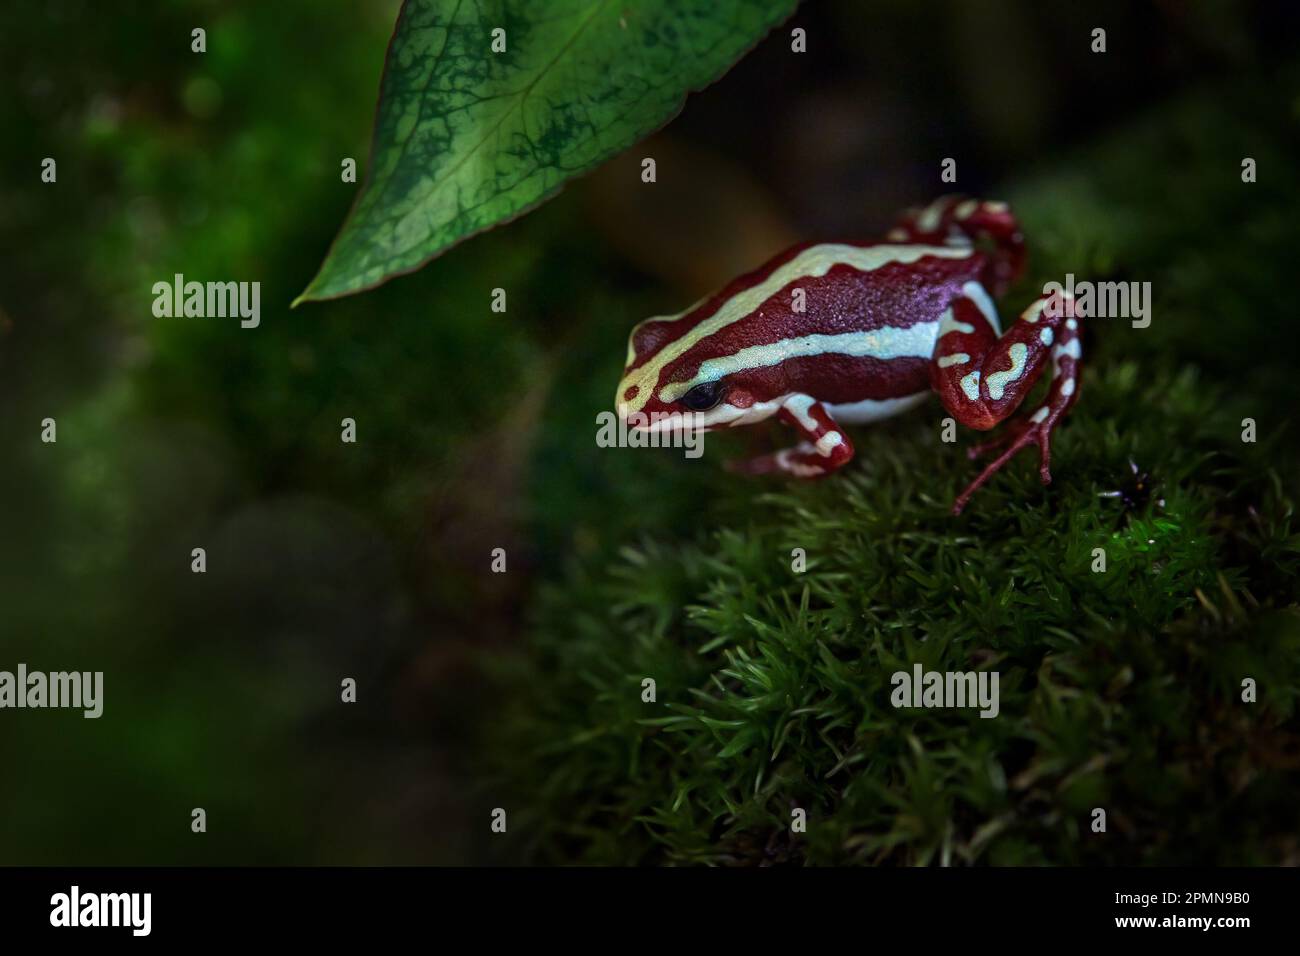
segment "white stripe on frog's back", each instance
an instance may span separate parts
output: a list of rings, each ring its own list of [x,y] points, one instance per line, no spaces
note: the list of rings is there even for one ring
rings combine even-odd
[[[925,257],[965,259],[974,254],[970,248],[921,245],[891,245],[855,246],[843,244],[827,243],[810,247],[776,269],[762,281],[739,292],[722,303],[713,314],[703,319],[680,338],[668,343],[646,363],[630,372],[620,386],[621,392],[634,385],[639,389],[630,411],[639,411],[651,397],[663,368],[680,357],[704,339],[717,333],[754,312],[766,301],[785,287],[802,279],[823,277],[835,266],[847,266],[861,272],[872,272],[891,264],[911,264]],[[690,309],[675,318],[689,314]]]
[[[962,294],[973,302],[988,322],[996,334],[1001,335],[1001,327],[996,307],[988,293],[979,282],[968,282],[963,285]]]
[[[706,301],[708,297],[700,299],[684,311],[676,314],[649,317],[636,324],[629,334],[628,339],[625,367],[630,366],[637,356],[634,346],[634,341],[638,332],[651,323],[668,323],[677,321],[695,311]]]
[[[963,296],[976,306],[995,334],[1000,335],[1001,329],[995,305],[981,284],[977,282],[966,282],[961,291]],[[940,338],[954,332],[965,334],[970,334],[976,331],[975,326],[957,319],[952,307],[951,305],[941,314],[938,334]]]
[[[670,383],[661,390],[660,399],[665,402],[675,401],[697,384],[710,381],[741,371],[774,366],[793,358],[830,354],[873,358],[885,361],[902,357],[929,359],[932,355],[939,321],[917,323],[907,327],[882,326],[874,330],[835,334],[815,334],[747,347],[733,354],[705,360],[694,377],[686,382]]]

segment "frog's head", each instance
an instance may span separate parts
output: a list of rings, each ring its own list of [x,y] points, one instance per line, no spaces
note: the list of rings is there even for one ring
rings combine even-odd
[[[649,318],[635,326],[629,337],[625,370],[615,396],[615,408],[630,427],[669,432],[684,427],[708,430],[752,423],[775,414],[780,402],[774,402],[772,370],[737,369],[718,359],[726,347],[710,326],[705,312],[691,310],[681,316]]]

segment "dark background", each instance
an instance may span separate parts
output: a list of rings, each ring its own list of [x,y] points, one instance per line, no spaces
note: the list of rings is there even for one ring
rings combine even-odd
[[[626,331],[642,316],[676,309],[797,238],[873,236],[904,206],[934,197],[942,157],[957,158],[961,190],[991,197],[1188,98],[1268,75],[1294,58],[1299,17],[1288,3],[810,2],[660,133],[524,219],[467,243],[413,275],[351,299],[287,310],[318,265],[357,188],[338,181],[341,157],[363,163],[394,2],[49,2],[8,2],[0,13],[0,564],[0,668],[104,670],[105,717],[93,722],[67,711],[0,711],[0,863],[465,863],[488,859],[489,766],[509,761],[491,728],[509,702],[496,670],[521,654],[533,589],[575,558],[613,548],[637,530],[686,528],[709,510],[708,476],[662,457],[602,458],[587,429],[616,384]],[[150,286],[178,271],[190,278],[261,280],[263,324],[152,318]],[[1295,336],[1286,331],[1259,360],[1261,381],[1294,375]],[[1149,188],[1173,209],[1197,200],[1151,168]],[[657,156],[660,184],[654,194],[631,187],[640,155]],[[1212,328],[1186,345],[1210,369],[1225,350]],[[1276,120],[1293,135],[1300,105],[1279,87]],[[485,573],[492,547],[508,548],[509,574]],[[509,314],[488,310],[491,288],[510,288]],[[788,52],[792,25],[808,29],[808,54]],[[358,679],[359,703],[339,704],[341,678]],[[189,573],[191,547],[207,548],[208,574]],[[342,417],[358,420],[358,444],[338,442]],[[43,157],[58,159],[58,185],[39,182]],[[40,419],[57,418],[58,444],[40,443]],[[190,834],[191,808],[207,809],[209,833]],[[1108,53],[1088,51],[1094,25],[1108,29]],[[206,27],[208,53],[190,53],[190,29]],[[1286,297],[1266,326],[1290,323]]]

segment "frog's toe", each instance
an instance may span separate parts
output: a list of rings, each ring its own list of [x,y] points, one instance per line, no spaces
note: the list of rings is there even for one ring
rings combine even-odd
[[[983,469],[980,474],[958,497],[954,503],[953,514],[959,514],[972,495],[1008,462],[1029,445],[1037,445],[1040,450],[1040,478],[1045,485],[1051,483],[1050,464],[1050,425],[1036,414],[998,438],[972,449],[971,457],[996,448],[1004,448],[1000,455]]]
[[[824,455],[810,442],[802,442],[797,446],[747,460],[733,460],[726,463],[727,469],[738,474],[761,475],[780,473],[803,479],[820,478],[834,471],[848,457],[840,457],[828,454]]]
[[[1003,449],[1014,441],[1018,441],[1024,433],[1026,423],[1022,421],[1011,421],[1001,433],[966,449],[966,457],[973,461],[999,449]]]

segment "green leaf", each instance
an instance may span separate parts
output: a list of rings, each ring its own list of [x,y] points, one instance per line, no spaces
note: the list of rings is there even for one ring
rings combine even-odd
[[[457,242],[530,209],[555,193],[567,179],[589,170],[660,127],[679,111],[687,94],[715,80],[762,35],[792,12],[798,0],[418,0],[406,0],[399,15],[386,64],[365,184],[315,279],[296,301],[331,298],[373,287],[396,275],[412,271]],[[493,52],[494,29],[505,30],[505,52]]]

